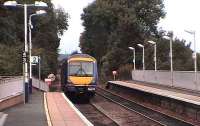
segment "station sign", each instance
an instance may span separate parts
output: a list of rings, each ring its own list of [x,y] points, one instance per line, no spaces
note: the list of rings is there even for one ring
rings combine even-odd
[[[115,81],[116,79],[117,71],[112,71],[112,72],[114,79]]]
[[[196,59],[196,53],[194,51],[192,55],[193,59]]]
[[[51,81],[52,83],[51,79],[47,78],[45,78],[45,83],[48,83],[46,84],[51,85]]]
[[[51,79],[51,81],[55,81],[56,78],[54,74],[49,74],[48,77],[48,79]]]
[[[27,61],[27,54],[24,52],[23,51],[22,57],[23,63],[26,63]]]
[[[112,71],[113,75],[116,75],[117,73],[117,71]]]
[[[38,64],[39,62],[39,57],[37,56],[31,56],[31,63],[34,64]]]

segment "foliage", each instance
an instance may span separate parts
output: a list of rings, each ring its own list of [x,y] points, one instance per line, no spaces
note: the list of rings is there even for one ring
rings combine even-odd
[[[119,67],[118,72],[118,78],[121,80],[130,80],[131,78],[131,70],[133,69],[133,65],[131,64],[127,64],[123,66],[121,66]]]
[[[145,45],[145,69],[154,69],[153,52],[153,46],[146,42],[149,40],[154,40],[157,44],[157,63],[158,69],[163,70],[170,70],[169,45],[169,40],[163,38],[164,34],[173,35],[173,33],[158,30],[157,25],[160,19],[165,16],[163,0],[153,0],[150,2],[146,0],[97,0],[84,9],[84,13],[81,15],[85,29],[80,38],[80,45],[82,53],[87,53],[95,57],[98,61],[98,66],[100,70],[100,74],[102,78],[107,80],[113,76],[111,71],[116,70],[122,70],[125,65],[131,64],[133,60],[132,51],[127,48],[130,46],[134,47],[136,50],[136,68],[141,70],[142,66],[142,49],[137,46],[138,43]],[[173,64],[175,70],[192,70],[192,57],[191,59],[192,52],[190,48],[190,45],[186,45],[184,40],[180,40],[176,38],[173,41]]]
[[[22,56],[21,52],[22,46],[20,45],[10,46],[12,47],[8,46],[5,45],[1,44],[0,44],[0,53],[1,51],[0,56],[0,75],[15,75],[22,74],[22,59],[21,54]]]
[[[97,58],[100,67],[102,68],[101,71],[106,76],[110,75],[111,71],[119,68],[120,66],[128,63],[128,57],[124,57],[130,55],[130,51],[126,48],[129,46],[136,46],[137,44],[142,42],[151,35],[158,35],[157,28],[157,24],[160,18],[164,17],[165,14],[163,10],[163,5],[162,0],[153,0],[149,2],[145,0],[114,0],[116,1],[110,0],[97,0],[84,9],[84,13],[82,15],[83,25],[85,26],[85,30],[82,34],[80,38],[80,45],[82,52],[87,53]]]
[[[33,26],[32,33],[33,55],[41,55],[41,64],[42,76],[45,77],[50,73],[56,73],[57,66],[58,48],[60,44],[60,37],[67,28],[68,26],[68,14],[64,12],[63,8],[56,9],[55,10],[50,0],[41,0],[48,4],[48,8],[38,8],[28,7],[28,15],[35,13],[35,11],[42,9],[46,10],[47,14],[38,16],[32,16],[32,22]],[[1,57],[5,57],[11,60],[7,60],[0,57],[0,74],[12,74],[12,68],[14,73],[18,75],[22,73],[22,54],[24,43],[24,12],[22,7],[8,7],[0,6],[0,44],[2,48],[0,48],[0,53]],[[18,3],[27,3],[29,4],[34,3],[35,0],[18,0]],[[33,66],[33,73],[37,74],[37,67]],[[5,1],[0,1],[1,5]]]

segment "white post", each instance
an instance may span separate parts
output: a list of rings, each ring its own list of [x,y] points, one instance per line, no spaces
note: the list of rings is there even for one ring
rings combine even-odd
[[[135,48],[134,48],[133,52],[134,60],[133,58],[134,66],[134,72],[136,68],[135,67]]]
[[[156,54],[157,52],[156,53],[157,49],[156,51],[157,47],[156,42],[152,41],[146,41],[149,43],[154,45],[154,68],[156,72],[157,70],[157,58]]]
[[[194,63],[194,70],[195,82],[194,82],[196,86],[196,89],[198,89],[197,80],[197,59],[196,46],[195,33],[195,31],[189,31],[185,30],[185,32],[186,32],[193,35],[194,39],[194,51],[193,55]]]
[[[172,35],[170,36],[164,36],[164,38],[170,41],[170,50],[169,54],[170,60],[170,65],[171,79],[171,86],[173,86],[173,52],[172,47],[173,41],[172,43],[173,39],[173,36]]]
[[[30,68],[29,75],[30,73],[29,79],[30,77],[29,82],[29,87],[30,85],[29,89],[29,92],[32,93],[32,65],[31,61],[32,51],[32,30],[31,32],[32,27],[31,18],[33,16],[30,16],[29,19],[29,61],[30,59],[29,64],[29,70]]]
[[[145,65],[144,52],[144,46],[142,47],[143,49],[143,70],[145,70]]]
[[[173,86],[173,57],[172,44],[172,35],[170,38],[170,62],[171,76],[171,86]]]
[[[26,59],[24,65],[25,63],[24,67],[25,65],[25,71],[24,75],[25,73],[24,79],[25,77],[25,85],[24,83],[25,89],[25,101],[23,102],[27,103],[28,101],[28,88],[29,90],[28,85],[29,87],[28,82],[28,67],[27,58],[28,60],[27,55],[28,51],[27,38],[27,4],[24,4],[24,30],[25,28],[24,32],[25,42],[25,48],[24,46],[25,50],[25,57]]]
[[[154,57],[155,67],[155,71],[157,71],[157,47],[155,42],[154,49]]]
[[[143,66],[143,70],[145,70],[145,66],[144,55],[144,45],[140,44],[137,44],[139,47],[143,49],[143,55],[142,60]]]
[[[133,51],[133,57],[134,69],[135,71],[135,48],[131,47],[128,47],[129,49]]]
[[[196,46],[195,33],[195,31],[193,35],[194,35],[194,65],[195,77],[195,81],[196,89],[198,89],[197,82],[197,59]]]
[[[32,52],[32,37],[31,33],[32,35],[31,28],[30,26],[29,29],[29,47],[30,45],[29,50],[29,57],[30,59],[31,61]],[[30,78],[32,78],[32,65],[30,60],[30,64],[29,63],[30,67]]]
[[[42,90],[40,89],[41,87],[40,83],[41,77],[41,57],[39,55],[39,90]]]

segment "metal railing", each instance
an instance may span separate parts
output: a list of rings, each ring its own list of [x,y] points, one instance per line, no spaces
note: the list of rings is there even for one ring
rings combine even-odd
[[[49,85],[43,81],[41,80],[39,81],[38,79],[34,78],[32,78],[33,84],[32,82],[33,86],[34,87],[43,91],[48,92],[49,90]]]
[[[11,96],[15,96],[17,94],[23,93],[23,81],[22,77],[18,77],[20,78],[16,78],[12,79],[14,78],[7,79],[3,81],[1,81],[0,88],[0,100],[4,99]]]
[[[12,81],[16,81],[17,80],[22,79],[22,76],[0,76],[0,84],[8,83]]]
[[[22,94],[23,92],[24,87],[23,82],[23,77],[21,76],[0,76],[0,103],[2,99],[5,99],[11,96],[16,96],[14,95]],[[42,81],[39,82],[37,79],[33,78],[33,87],[37,88],[43,91],[49,91],[49,85],[45,83]]]

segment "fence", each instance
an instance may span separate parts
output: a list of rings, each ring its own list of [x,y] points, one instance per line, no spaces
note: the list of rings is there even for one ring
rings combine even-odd
[[[39,80],[34,78],[32,78],[32,81],[33,87],[37,88],[43,91],[48,92],[49,90],[49,85],[46,83],[42,81],[39,82]]]
[[[22,77],[16,77],[18,78],[1,79],[0,84],[0,99],[4,99],[8,97],[13,96],[17,94],[23,93],[23,81]]]
[[[0,84],[9,83],[7,82],[18,80],[22,78],[22,76],[0,76]]]
[[[196,91],[200,91],[200,73],[197,73],[195,78],[195,73],[192,71],[172,71],[174,72],[166,71],[162,71],[144,70],[133,70],[132,73],[132,79],[137,81],[150,82],[148,83],[163,85],[168,86],[172,86],[174,87],[187,89]]]
[[[24,89],[23,78],[24,77],[19,76],[17,77],[7,77],[2,79],[1,77],[0,82],[0,100],[5,99],[9,97],[14,96],[18,94],[22,94]],[[49,88],[47,84],[42,81],[41,80],[39,84],[39,81],[37,79],[33,78],[33,87],[37,88],[43,91],[49,91]]]

